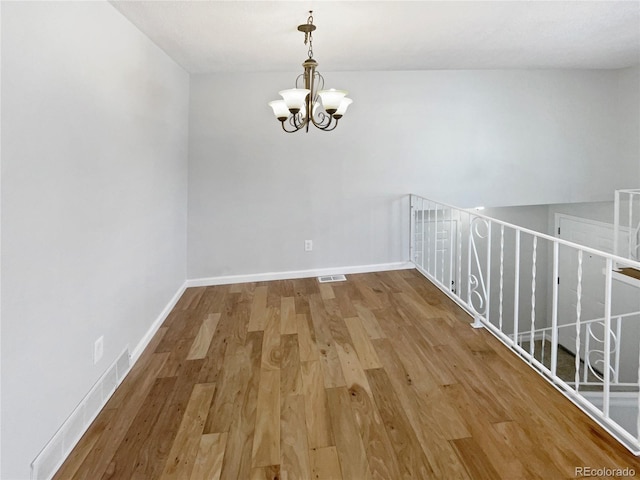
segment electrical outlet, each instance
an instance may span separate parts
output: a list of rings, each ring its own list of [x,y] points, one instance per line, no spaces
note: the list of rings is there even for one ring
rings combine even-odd
[[[304,247],[305,251],[307,251],[308,252],[313,250],[313,241],[311,240],[305,240]]]
[[[93,357],[94,365],[98,363],[102,357],[103,356],[104,348],[104,336],[101,336],[95,341],[94,346],[94,352]]]

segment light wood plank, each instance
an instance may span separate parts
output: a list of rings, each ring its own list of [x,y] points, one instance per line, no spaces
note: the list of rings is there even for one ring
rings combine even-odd
[[[309,448],[325,447],[334,444],[326,394],[322,377],[322,368],[318,360],[310,362],[302,362],[301,367],[303,386],[303,391],[305,402],[305,412],[308,435]]]
[[[280,370],[267,370],[263,369],[261,373],[257,399],[256,422],[255,431],[253,441],[252,467],[264,467],[279,464],[280,460]]]
[[[165,480],[189,478],[198,452],[199,442],[212,398],[215,391],[215,384],[196,384],[186,409],[164,469],[161,479]]]
[[[89,454],[86,459],[87,468],[82,470],[79,475],[89,478],[101,478],[106,471],[121,442],[127,434],[140,409],[156,381],[156,376],[161,370],[169,355],[168,353],[158,353],[149,358],[146,371],[131,371],[135,375],[131,379],[132,388],[127,396],[118,406],[118,415],[115,415],[109,429],[109,435],[102,435],[95,443],[94,449]]]
[[[470,474],[471,478],[494,479],[504,478],[499,475],[487,459],[485,454],[482,450],[472,438],[464,438],[451,441],[460,456],[463,460]],[[527,478],[518,476],[509,478]]]
[[[298,395],[302,394],[302,383],[298,337],[294,334],[281,336],[281,350],[282,354],[281,365],[281,396],[292,395]]]
[[[470,466],[469,461],[476,463],[476,459],[468,460],[461,455],[459,445],[467,445],[471,454],[475,455],[474,450],[477,446],[496,472],[498,472],[497,478],[520,478],[527,472],[518,458],[513,456],[507,444],[500,446],[498,433],[490,426],[486,412],[478,407],[475,401],[460,384],[446,386],[443,390],[448,403],[453,406],[466,425],[475,444],[455,443],[463,439],[451,440],[451,444],[458,449],[458,454],[469,470]],[[574,461],[579,462],[577,455]]]
[[[325,306],[321,298],[318,294],[311,294],[309,300],[309,305],[311,313],[311,317],[316,339],[323,376],[324,384],[326,388],[332,388],[346,385],[336,348],[330,324],[331,316],[326,310]]]
[[[256,407],[261,368],[260,370],[262,341],[263,332],[250,332],[247,336],[247,344],[251,346],[251,352],[247,362],[250,366],[249,375],[241,396],[236,402],[237,408],[231,413],[232,419],[230,426],[220,478],[222,480],[236,480],[250,477],[252,465],[253,438],[256,425]]]
[[[350,388],[348,392],[352,411],[360,433],[366,452],[373,479],[396,479],[401,478],[400,468],[395,453],[376,405],[371,395],[362,387],[355,386]]]
[[[252,374],[253,365],[250,360],[252,354],[256,348],[252,341],[245,345],[234,349],[228,348],[225,353],[222,368],[222,373],[217,383],[217,387],[205,426],[204,433],[220,433],[229,431],[230,425],[234,418],[234,415],[245,392],[247,383]],[[256,340],[258,332],[254,332],[253,338]],[[259,333],[261,342],[263,334]]]
[[[281,473],[280,465],[270,465],[272,466],[260,467],[252,468],[250,480],[281,480]]]
[[[447,441],[450,429],[463,432],[466,436],[470,435],[460,417],[454,414],[438,420],[434,411],[444,407],[439,404],[434,406],[433,402],[425,401],[430,398],[415,388],[413,377],[406,369],[397,352],[393,347],[392,339],[380,339],[373,341],[393,387],[401,406],[414,429],[417,438],[425,454],[437,477],[445,477],[453,479],[469,479],[466,470],[452,447]],[[448,401],[442,401],[444,405],[448,406]]]
[[[151,435],[154,426],[161,422],[161,416],[171,398],[177,382],[177,376],[168,378],[157,378],[148,395],[110,462],[107,472],[103,477],[114,478],[130,478],[140,461],[139,452]]]
[[[335,297],[334,291],[331,285],[324,283],[323,284],[319,284],[320,294],[323,299],[334,299]]]
[[[248,331],[259,331],[264,330],[264,326],[266,321],[267,311],[267,300],[268,286],[261,286],[255,288],[248,327]]]
[[[130,478],[134,480],[140,480],[148,478],[159,478],[162,473],[185,411],[203,364],[205,360],[199,359],[184,362],[183,366],[177,371],[175,386],[168,398],[164,408],[154,425],[150,435],[137,452],[137,458],[134,471]]]
[[[266,321],[264,327],[264,333],[262,350],[261,369],[280,370],[282,352],[281,351],[280,316],[280,311],[276,308],[268,307],[266,315]]]
[[[219,480],[221,472],[222,465],[227,439],[228,432],[216,433],[201,435],[198,452],[190,478],[190,480]]]
[[[367,334],[370,339],[378,339],[386,337],[375,315],[367,308],[361,304],[355,304],[355,308],[365,330]]]
[[[411,479],[417,478],[426,479],[437,478],[420,445],[410,422],[400,404],[386,373],[383,369],[367,370],[367,376],[373,392],[374,398],[398,458],[401,469],[402,478]]]
[[[221,315],[220,313],[213,313],[206,316],[186,358],[189,360],[205,358],[207,352],[211,343],[214,333]]]
[[[280,304],[281,320],[280,324],[281,330],[281,335],[292,334],[297,334],[297,323],[295,307],[295,299],[292,297],[283,297]]]
[[[360,318],[361,317],[351,317],[343,319],[346,325],[352,340],[361,365],[363,369],[381,368],[382,366],[373,346]]]
[[[344,343],[336,345],[336,348],[342,369],[343,374],[345,379],[345,383],[348,388],[352,388],[355,386],[363,388],[370,393],[370,389],[365,372],[355,351],[352,345],[348,343]]]
[[[336,446],[340,461],[343,479],[348,480],[367,480],[372,478],[366,453],[362,440],[359,434],[358,426],[352,413],[350,406],[349,394],[344,386],[339,388],[327,389],[327,393],[329,409],[332,419],[332,425]]]
[[[315,448],[310,449],[310,459],[313,479],[324,480],[343,480],[339,461],[337,451],[335,446],[327,446],[329,447]]]
[[[282,478],[287,478],[291,480],[300,479],[311,479],[311,470],[309,460],[309,456],[305,415],[304,397],[301,395],[287,395],[281,399],[282,406],[281,411],[281,459]]]
[[[312,334],[308,316],[305,314],[297,314],[296,317],[298,332],[298,336],[300,360],[304,362],[308,361],[319,360],[319,355],[316,343],[315,338]]]
[[[56,473],[52,480],[64,480],[74,478],[80,478],[78,471],[82,469],[89,454],[93,451],[98,440],[107,428],[111,421],[113,416],[117,413],[117,409],[106,409],[101,412],[99,416],[92,424],[88,430],[83,436],[77,446],[71,453],[59,470]]]

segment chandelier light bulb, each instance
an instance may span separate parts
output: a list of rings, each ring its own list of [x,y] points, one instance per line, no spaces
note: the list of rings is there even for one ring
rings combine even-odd
[[[289,116],[290,113],[285,101],[283,100],[275,100],[268,103],[268,104],[273,110],[273,112],[277,119],[281,121],[285,121]]]
[[[333,115],[334,119],[339,119],[343,116],[346,111],[348,107],[353,101],[352,99],[345,97],[343,97],[337,110]]]
[[[295,88],[293,89],[283,90],[278,93],[282,96],[287,107],[292,114],[296,114],[302,109],[305,104],[306,99],[308,94],[310,93],[310,89],[301,89]]]
[[[335,113],[340,105],[342,100],[348,92],[342,90],[331,89],[327,90],[324,90],[317,92],[320,97],[325,111],[331,115]]]

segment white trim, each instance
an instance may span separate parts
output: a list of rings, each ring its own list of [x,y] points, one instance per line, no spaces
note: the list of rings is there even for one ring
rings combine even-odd
[[[563,218],[580,223],[582,223],[601,227],[610,228],[613,232],[614,224],[584,217],[575,216],[567,214],[556,212],[555,215],[555,236],[558,237],[557,230],[560,225],[560,219]]]
[[[128,353],[128,347],[101,376],[97,382],[92,387],[72,413],[49,441],[31,464],[31,479],[51,478],[61,466],[77,443],[93,421],[102,410],[111,396],[137,361],[142,353],[183,294],[187,286],[184,282],[158,316],[132,352]],[[68,444],[64,446],[65,439],[65,433],[76,417],[85,420],[81,433]],[[40,459],[48,455],[59,455],[60,457],[53,468],[42,477],[40,470]],[[86,407],[88,400],[99,389],[102,395],[100,406],[95,412],[87,412]],[[111,372],[115,372],[117,381],[115,387],[107,392],[102,392],[102,385]],[[123,354],[128,357],[128,366],[126,371],[120,373],[117,369]]]
[[[562,238],[558,233],[558,228],[560,227],[560,223],[561,219],[564,219],[572,221],[589,225],[596,226],[609,229],[615,234],[615,225],[611,223],[595,220],[583,217],[574,216],[562,213],[555,212],[554,217],[554,236],[557,238]],[[620,226],[619,231],[630,233],[630,228],[628,227]],[[607,253],[612,253],[610,252],[604,252]]]
[[[113,395],[131,369],[130,357],[128,347],[124,350],[104,372],[35,458],[30,465],[31,471],[30,480],[49,480],[54,477],[56,473]],[[119,371],[120,359],[125,359],[128,363],[123,371]],[[107,382],[110,378],[114,381],[112,385]],[[78,423],[83,427],[77,428]],[[96,408],[90,411],[90,407]]]
[[[185,281],[161,312],[147,332],[132,351],[130,355],[130,364],[133,365],[139,358],[142,353],[162,324],[179,300],[188,286],[186,281]]]
[[[614,391],[610,393],[611,406],[615,406],[629,408],[636,408],[638,400],[638,392],[616,392]],[[581,391],[582,394],[585,398],[598,407],[602,404],[602,391]]]
[[[640,280],[637,279],[616,271],[614,270],[612,273],[614,279],[622,282],[637,288],[638,287],[640,287]]]
[[[390,263],[367,265],[337,267],[317,269],[277,272],[259,273],[255,274],[235,275],[190,279],[186,281],[186,287],[197,287],[265,281],[295,279],[328,275],[366,273],[410,269],[416,268],[412,262],[396,262]]]

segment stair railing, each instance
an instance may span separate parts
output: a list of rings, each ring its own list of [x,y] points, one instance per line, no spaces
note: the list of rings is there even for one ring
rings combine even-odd
[[[463,209],[411,194],[410,255],[416,269],[472,316],[473,326],[486,328],[586,413],[599,423],[636,455],[640,454],[640,428],[619,425],[611,416],[612,386],[615,391],[623,382],[638,391],[640,363],[640,333],[625,336],[618,331],[618,324],[632,315],[619,310],[618,300],[613,298],[613,265],[640,269],[640,262],[594,249],[489,217],[474,209]],[[611,372],[598,379],[600,400],[598,406],[583,395],[581,388],[587,383],[579,375],[580,370],[584,375],[585,348],[590,352],[587,367],[597,372]],[[575,353],[577,374],[573,380],[562,378],[558,373],[558,348],[568,348]],[[543,362],[535,340],[526,344],[521,340],[526,336],[534,340],[538,334],[550,339],[549,357]],[[596,324],[604,333],[598,343],[592,334]],[[600,352],[597,358],[593,356],[596,344]],[[640,413],[640,395],[635,409]],[[600,314],[593,315],[594,308],[599,308]],[[586,315],[597,320],[583,320]],[[635,317],[635,323],[640,325],[640,318]],[[593,300],[601,296],[601,304]]]
[[[560,325],[558,330],[579,328],[580,333],[577,338],[584,338],[583,343],[573,348],[563,347],[565,355],[574,357],[573,373],[572,378],[562,377],[567,384],[572,386],[577,390],[583,386],[594,387],[601,386],[604,382],[604,346],[605,342],[604,333],[605,317]],[[622,340],[624,334],[628,335],[635,325],[640,324],[640,310],[615,316],[611,320],[612,328],[610,332],[611,338],[611,345],[610,352],[613,358],[609,366],[611,387],[618,387],[628,390],[638,389],[638,382],[626,381],[621,381],[621,353],[624,347]],[[538,361],[547,366],[546,347],[551,338],[551,327],[538,328],[533,332],[520,333],[517,340],[518,345],[528,345],[532,342],[540,341],[541,348],[536,351]],[[515,338],[510,334],[510,338]]]

